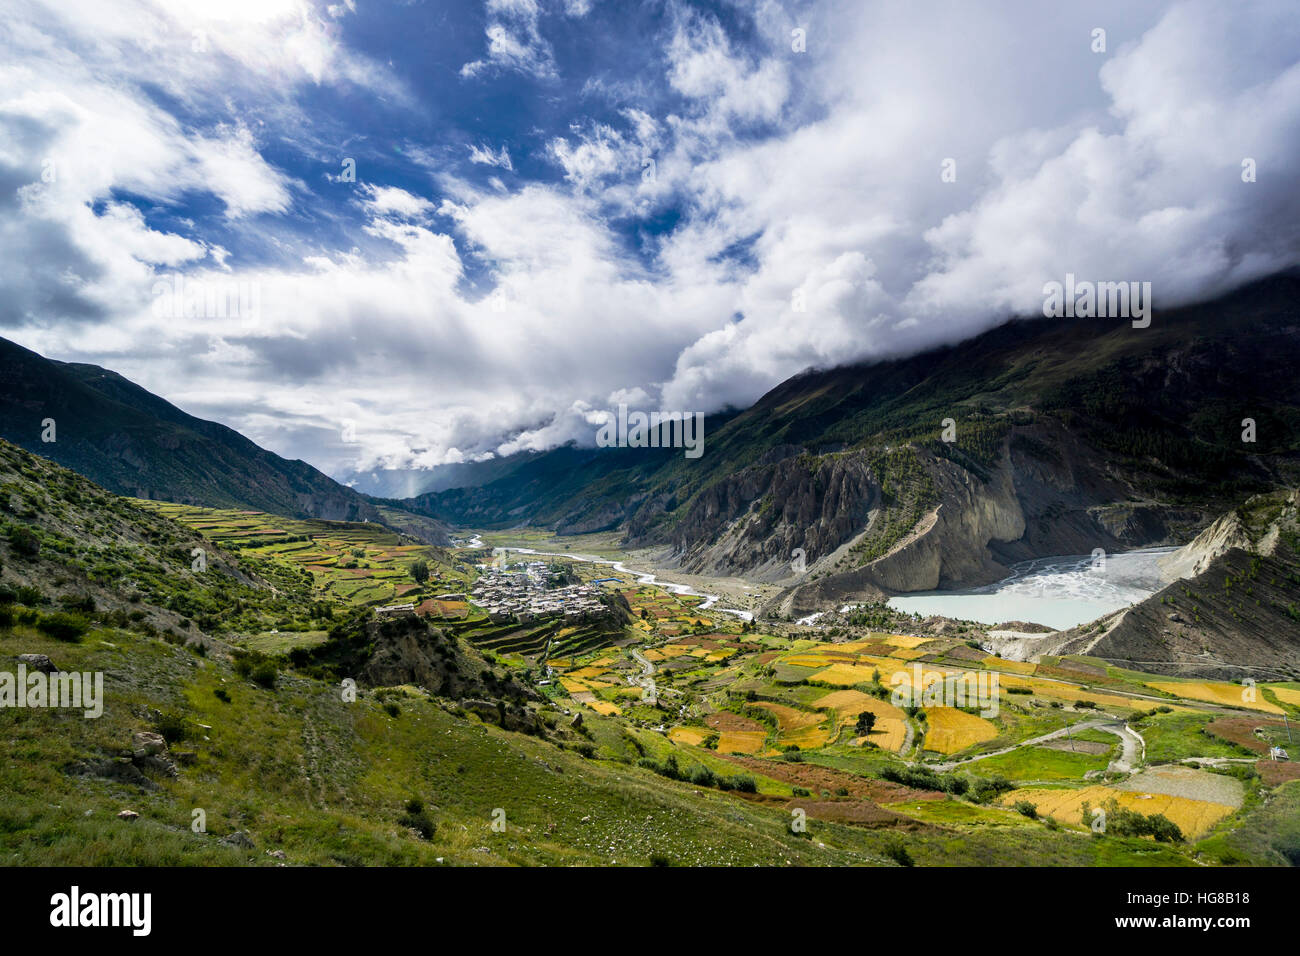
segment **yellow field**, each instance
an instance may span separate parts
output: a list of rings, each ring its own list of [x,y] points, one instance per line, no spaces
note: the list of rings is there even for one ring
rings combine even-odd
[[[999,675],[999,683],[1004,686],[1029,688],[1037,695],[1071,702],[1082,701],[1089,701],[1101,707],[1139,709],[1147,705],[1143,701],[1118,695],[1091,691],[1069,684],[1034,678],[1024,678],[1013,675]]]
[[[946,754],[955,753],[975,744],[998,737],[998,728],[985,718],[948,707],[925,708],[929,730],[925,736],[924,749]]]
[[[1082,820],[1082,805],[1086,800],[1094,808],[1099,808],[1113,796],[1122,807],[1148,815],[1162,814],[1178,826],[1187,837],[1195,839],[1207,832],[1220,820],[1232,813],[1234,808],[1228,805],[1159,794],[1144,794],[1097,785],[1077,790],[1043,789],[1030,788],[1012,791],[1002,798],[1002,805],[1010,806],[1019,800],[1027,800],[1036,806],[1040,815],[1050,815],[1065,823],[1086,825],[1091,822]]]
[[[1203,682],[1160,682],[1148,681],[1147,686],[1182,697],[1215,703],[1227,706],[1256,710],[1280,715],[1286,712],[1280,707],[1266,700],[1257,692],[1254,701],[1243,700],[1245,687],[1229,683],[1207,681]]]
[[[892,652],[890,656],[897,659],[908,661],[916,659],[926,655],[929,651],[913,648],[915,649],[900,649]]]
[[[1278,699],[1284,703],[1296,707],[1300,707],[1300,689],[1272,686],[1268,687]]]
[[[717,749],[719,753],[734,753],[749,754],[756,753],[762,750],[767,733],[763,731],[721,731]]]
[[[856,663],[859,655],[837,652],[815,653],[803,653],[791,654],[781,658],[781,662],[795,666],[814,667],[821,667],[836,663]]]
[[[675,743],[690,745],[699,745],[713,733],[706,728],[679,726],[671,729],[668,734],[668,738]]]
[[[587,704],[591,709],[605,716],[616,716],[622,713],[621,709],[616,705],[611,702],[596,699]]]
[[[874,667],[852,664],[836,663],[814,674],[815,679],[837,686],[851,686],[858,683],[870,682]]]
[[[925,643],[929,643],[932,639],[913,636],[901,635],[886,635],[887,643],[899,648],[908,649],[913,649]]]
[[[756,702],[752,706],[768,711],[776,717],[779,728],[782,733],[818,724],[824,719],[821,714],[804,711],[784,705],[766,701]]]
[[[781,745],[795,745],[804,750],[814,749],[827,745],[835,731],[834,728],[812,725],[787,732],[782,732],[779,736]]]
[[[834,728],[818,726],[825,721],[825,716],[819,713],[803,711],[784,705],[768,702],[756,702],[754,706],[767,710],[776,717],[779,728],[779,739],[782,745],[794,744],[803,749],[813,749],[826,745],[834,732]]]
[[[855,690],[842,690],[828,693],[815,701],[815,706],[825,709],[836,709],[841,727],[855,723],[859,712],[868,711],[876,715],[876,722],[869,737],[855,739],[854,743],[859,746],[865,739],[882,748],[896,752],[902,747],[906,739],[906,724],[903,712],[889,703]]]
[[[984,658],[981,662],[986,668],[1006,671],[1017,674],[1026,675],[1032,675],[1035,671],[1037,665],[1030,662],[1021,662],[1005,660],[1001,658],[991,656]]]

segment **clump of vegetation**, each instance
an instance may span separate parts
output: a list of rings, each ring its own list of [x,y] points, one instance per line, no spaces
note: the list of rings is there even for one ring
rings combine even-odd
[[[1179,843],[1184,842],[1184,837],[1179,827],[1162,814],[1145,815],[1133,810],[1120,806],[1115,798],[1111,797],[1102,806],[1105,823],[1104,829],[1096,832],[1119,836],[1152,836],[1156,842]],[[1090,804],[1085,801],[1081,807],[1083,819],[1088,822],[1094,818],[1094,812]]]
[[[414,831],[425,840],[432,840],[437,830],[436,824],[429,815],[422,800],[418,798],[411,798],[406,804],[404,810],[398,821],[402,826]]]
[[[90,628],[90,623],[82,615],[66,612],[58,612],[51,614],[41,615],[36,621],[36,626],[40,631],[57,640],[68,642],[79,642]]]
[[[884,848],[884,854],[902,867],[911,867],[916,864],[901,837],[893,836]]]

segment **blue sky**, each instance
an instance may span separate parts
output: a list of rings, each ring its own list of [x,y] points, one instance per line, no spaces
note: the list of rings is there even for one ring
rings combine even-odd
[[[1191,301],[1297,262],[1300,30],[1287,2],[954,3],[497,0],[398,2],[283,0],[15,0],[0,30],[0,334],[56,358],[105,364],[196,414],[224,421],[274,450],[346,477],[593,440],[603,416],[616,404],[702,412],[746,404],[800,369],[892,355],[966,338],[1014,314],[1040,310],[1043,284],[1065,276],[1153,282],[1157,307]],[[242,290],[255,315],[159,311],[159,291],[179,279],[194,291]]]

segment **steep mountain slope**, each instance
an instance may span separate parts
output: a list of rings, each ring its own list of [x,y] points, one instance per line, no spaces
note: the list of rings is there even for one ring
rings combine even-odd
[[[1212,523],[1197,538],[1162,562],[1167,573],[1181,578],[1139,604],[1094,622],[1045,639],[1035,650],[1047,654],[1084,654],[1174,676],[1214,678],[1294,679],[1300,675],[1300,492],[1289,490],[1255,497]]]
[[[529,521],[565,533],[622,527],[629,545],[663,547],[666,558],[691,571],[748,575],[789,584],[776,608],[791,613],[824,608],[845,597],[985,583],[1004,572],[1005,563],[1030,557],[1185,542],[1216,515],[1256,492],[1292,483],[1300,460],[1300,384],[1292,371],[1300,359],[1300,276],[1284,273],[1199,306],[1157,313],[1148,329],[1107,319],[1017,320],[960,344],[903,359],[811,372],[789,379],[745,411],[706,430],[704,456],[693,461],[671,451],[556,449],[481,487],[421,496],[408,506],[458,523],[504,527]],[[795,548],[806,553],[807,573],[792,569]],[[1254,422],[1254,443],[1242,441],[1246,418]]]
[[[115,373],[97,366],[53,361],[0,338],[0,437],[66,466],[119,494],[216,507],[240,507],[299,517],[379,521],[385,518],[372,502],[301,461],[288,461],[262,448],[228,427],[192,416]],[[446,543],[445,530],[427,520],[407,516],[408,530],[438,544]],[[54,421],[53,441],[45,441],[47,419]]]

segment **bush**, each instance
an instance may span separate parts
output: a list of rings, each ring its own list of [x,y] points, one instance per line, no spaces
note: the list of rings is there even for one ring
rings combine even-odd
[[[14,625],[16,618],[14,609],[11,605],[7,604],[0,604],[0,628],[10,628]]]
[[[33,558],[39,554],[41,547],[40,538],[30,529],[20,525],[10,525],[7,531],[7,537],[10,545],[17,554]]]
[[[29,607],[35,607],[47,603],[43,593],[39,588],[32,586],[19,586],[16,590],[16,596],[17,602]]]
[[[249,675],[251,680],[258,685],[268,689],[275,689],[278,673],[274,664],[269,661],[265,661],[255,666]]]
[[[225,703],[231,703],[231,698],[228,692],[222,688],[216,688],[214,691],[214,696],[219,700]]]
[[[1019,800],[1014,804],[1014,808],[1018,813],[1031,819],[1037,819],[1038,814],[1036,805],[1027,800]]]
[[[702,765],[698,765],[691,769],[689,780],[693,785],[703,787],[712,787],[716,784],[717,780],[716,776],[710,768]]]
[[[908,867],[914,866],[914,861],[909,852],[906,846],[901,839],[893,836],[884,849],[885,854],[901,866]]]
[[[40,616],[36,623],[38,629],[49,636],[57,640],[78,643],[89,629],[90,625],[88,621],[80,615],[63,612]]]
[[[756,782],[753,777],[746,775],[740,775],[730,779],[730,789],[744,793],[757,793],[757,788]]]
[[[392,701],[384,702],[383,709],[390,717],[395,718],[399,717],[401,713],[401,709],[397,703]]]
[[[187,720],[181,715],[176,713],[160,713],[154,722],[154,730],[163,737],[169,745],[182,741],[188,736],[189,732]]]
[[[403,826],[414,831],[425,840],[432,840],[436,832],[436,824],[429,816],[422,801],[414,797],[405,804],[405,811],[398,821]]]

